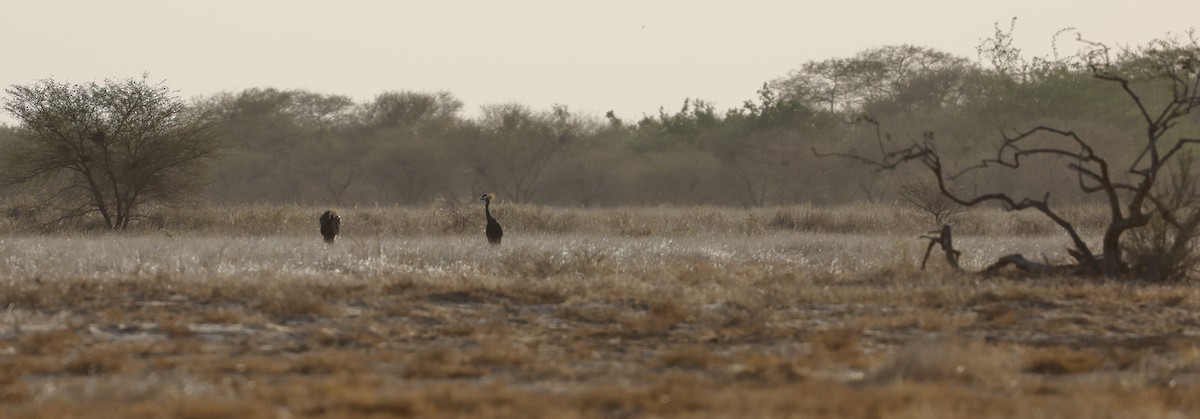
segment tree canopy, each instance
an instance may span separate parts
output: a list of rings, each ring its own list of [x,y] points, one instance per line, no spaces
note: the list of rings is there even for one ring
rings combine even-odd
[[[202,194],[219,203],[286,203],[328,205],[425,205],[437,199],[468,201],[484,192],[496,192],[500,202],[601,206],[653,204],[761,206],[897,200],[899,187],[922,177],[918,171],[906,170],[885,176],[838,161],[814,157],[812,149],[864,152],[873,149],[874,128],[853,122],[866,115],[885,124],[892,140],[920,139],[925,131],[938,133],[934,141],[946,163],[980,160],[1002,136],[1038,125],[1070,126],[1090,138],[1092,147],[1105,152],[1137,152],[1127,139],[1139,136],[1140,115],[1129,111],[1120,86],[1093,83],[1088,65],[1077,57],[1028,57],[1011,48],[1012,31],[997,27],[996,34],[980,44],[978,59],[914,45],[885,45],[848,55],[798,64],[794,70],[762,83],[756,95],[725,110],[701,98],[686,98],[651,115],[586,114],[561,106],[538,110],[518,103],[487,104],[469,112],[452,92],[387,91],[361,102],[342,95],[296,90],[254,88],[202,97],[187,106],[196,114],[210,115],[214,135],[225,147],[220,158],[209,160],[215,176]],[[1007,191],[1047,189],[1063,201],[1096,201],[1069,182],[1044,185],[1045,174],[1019,174],[1003,177],[974,176],[960,180],[963,188],[1000,188]],[[1195,130],[1200,118],[1188,117],[1175,121],[1177,130]],[[1144,93],[1149,98],[1170,96],[1170,86],[1164,84]],[[1123,61],[1134,63],[1141,50]]]
[[[108,229],[124,229],[136,215],[139,207],[147,203],[175,204],[200,192],[207,184],[204,177],[205,162],[216,156],[219,144],[210,129],[210,119],[192,108],[161,84],[151,84],[143,79],[109,80],[102,83],[71,84],[48,79],[34,84],[8,88],[4,109],[21,122],[6,145],[4,174],[13,183],[37,182],[45,191],[46,204],[56,208],[60,220],[98,214]]]

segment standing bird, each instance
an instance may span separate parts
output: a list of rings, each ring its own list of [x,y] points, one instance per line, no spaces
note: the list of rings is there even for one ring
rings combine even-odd
[[[495,193],[488,193],[481,196],[481,200],[485,201],[485,214],[487,222],[485,230],[485,234],[490,244],[495,245],[500,245],[503,235],[503,229],[496,219],[490,214],[490,203],[495,197]]]
[[[328,210],[321,215],[320,219],[320,231],[326,243],[333,243],[340,232],[340,216],[338,215],[336,210]]]

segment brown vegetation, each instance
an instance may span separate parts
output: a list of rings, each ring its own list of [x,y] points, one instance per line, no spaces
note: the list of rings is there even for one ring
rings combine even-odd
[[[767,225],[777,212],[804,218],[827,212],[831,231],[839,225],[884,226],[853,209],[701,210],[585,210],[567,224],[584,232],[513,234],[504,247],[491,248],[473,233],[392,238],[354,236],[358,226],[348,220],[345,240],[329,247],[311,238],[311,214],[296,210],[296,237],[285,222],[282,236],[229,237],[211,229],[192,233],[0,238],[0,307],[0,416],[18,418],[71,417],[939,417],[1189,417],[1200,413],[1194,394],[1200,386],[1200,342],[1195,333],[1196,289],[1187,283],[1159,285],[1057,278],[1022,279],[984,278],[958,273],[937,263],[924,272],[917,267],[924,245],[913,232],[831,233],[767,228],[744,232],[749,219]],[[964,267],[977,268],[994,252],[1038,250],[1063,259],[1065,243],[1025,237],[958,235]],[[612,216],[649,227],[654,236],[597,235],[587,230],[608,223]],[[960,222],[980,231],[1000,231],[1011,220],[967,211]],[[505,205],[506,218],[521,226],[537,224],[522,220],[531,208]],[[568,217],[551,209],[537,209],[545,217]],[[686,230],[699,218],[707,230]],[[291,209],[274,212],[289,220]]]

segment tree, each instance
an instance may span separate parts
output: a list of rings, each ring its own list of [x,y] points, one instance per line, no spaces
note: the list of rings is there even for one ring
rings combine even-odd
[[[376,188],[376,201],[397,201],[404,204],[416,204],[431,200],[440,192],[449,190],[454,176],[454,161],[446,156],[447,151],[444,145],[423,136],[413,136],[395,135],[395,138],[390,138],[393,134],[389,130],[381,133],[387,139],[377,141],[370,155],[366,156],[365,169],[368,181]]]
[[[874,102],[885,100],[897,100],[911,95],[912,85],[921,80],[924,89],[947,91],[955,88],[948,77],[941,77],[941,83],[930,83],[936,79],[929,76],[961,73],[967,65],[967,60],[941,51],[909,45],[892,45],[863,51],[850,58],[837,58],[805,63],[800,69],[790,72],[788,76],[772,82],[772,86],[781,92],[785,98],[797,99],[831,112],[844,111],[857,111]]]
[[[363,105],[360,117],[365,125],[380,129],[396,129],[401,128],[411,131],[412,135],[422,134],[431,129],[443,128],[456,118],[464,104],[448,92],[426,93],[403,91],[401,92],[386,92],[379,95],[371,102]]]
[[[339,205],[362,179],[361,161],[367,153],[359,132],[355,131],[358,116],[356,104],[347,96],[324,94],[300,90],[255,89],[232,94],[221,93],[203,102],[202,106],[214,115],[218,134],[234,148],[220,163],[220,169],[212,191],[218,198],[246,202],[300,202],[316,200],[331,200]]]
[[[1092,47],[1077,56],[1094,80],[1119,88],[1141,120],[1144,138],[1127,143],[1134,148],[1133,158],[1123,160],[1123,153],[1101,153],[1091,140],[1075,131],[1042,125],[1005,136],[991,157],[961,170],[947,171],[930,132],[920,141],[903,146],[877,137],[882,154],[878,159],[849,154],[839,154],[882,169],[893,169],[906,162],[919,162],[932,174],[942,194],[961,205],[973,206],[985,203],[998,203],[1008,210],[1037,210],[1064,230],[1074,246],[1069,251],[1081,272],[1112,277],[1126,271],[1128,266],[1123,254],[1122,239],[1126,233],[1145,227],[1156,216],[1180,231],[1194,228],[1183,215],[1184,208],[1162,194],[1155,185],[1185,148],[1200,142],[1195,127],[1188,129],[1186,116],[1200,106],[1200,45],[1194,37],[1187,41],[1172,39],[1156,41],[1144,47],[1115,51],[1102,44],[1089,43]],[[1099,196],[1108,207],[1110,218],[1101,238],[1100,253],[1095,252],[1070,221],[1051,206],[1050,193],[1022,195],[1008,192],[963,193],[950,183],[970,172],[992,169],[1012,171],[1031,170],[1046,173],[1046,164],[1062,162],[1082,192]]]
[[[553,161],[568,144],[580,136],[585,128],[583,122],[564,107],[558,105],[550,113],[536,113],[519,104],[498,104],[484,107],[477,131],[468,137],[467,149],[462,151],[468,156],[477,185],[489,190],[497,190],[516,203],[529,203],[540,188],[543,174]]]
[[[415,204],[430,200],[439,192],[449,192],[455,176],[456,160],[449,157],[449,139],[459,126],[458,114],[463,104],[448,92],[422,93],[405,91],[380,93],[373,101],[362,106],[359,117],[365,137],[369,138],[371,151],[365,161],[366,181],[376,189],[376,201],[394,200],[406,204]]]
[[[364,140],[352,132],[354,102],[350,98],[338,95],[327,95],[305,92],[296,92],[293,97],[292,113],[303,130],[299,138],[292,139],[296,151],[291,162],[294,171],[309,180],[338,205],[342,205],[347,192],[364,177],[364,160],[370,149]]]
[[[720,162],[710,153],[685,144],[666,150],[643,153],[638,156],[640,182],[638,182],[645,201],[654,204],[662,204],[667,203],[685,205],[693,205],[725,198],[720,196],[711,196],[702,192],[705,186],[716,178],[720,168]]]
[[[301,176],[297,176],[293,168],[303,139],[315,137],[320,126],[317,121],[307,120],[300,112],[297,97],[309,93],[303,91],[252,88],[235,93],[220,93],[205,100],[200,106],[214,116],[217,134],[230,149],[214,167],[216,175],[209,193],[216,200],[238,202],[293,202],[323,193],[307,184]]]
[[[547,173],[549,192],[558,196],[560,201],[565,201],[585,207],[613,203],[614,192],[628,179],[634,156],[623,141],[629,134],[624,126],[614,123],[583,136],[569,144]]]
[[[723,189],[740,191],[732,197],[743,205],[761,207],[771,203],[782,203],[789,185],[798,177],[796,168],[801,163],[795,159],[800,153],[800,146],[823,121],[804,103],[795,98],[780,98],[777,93],[765,85],[759,91],[759,102],[746,101],[740,109],[732,109],[727,112],[716,140],[709,146],[714,156],[720,160],[727,175],[722,179],[728,186]]]
[[[931,216],[936,226],[940,226],[956,222],[957,215],[967,209],[946,197],[933,183],[927,180],[913,180],[899,184],[898,193],[900,200],[906,203],[913,209],[919,213]]]
[[[7,156],[6,174],[9,181],[18,183],[41,180],[46,187],[53,201],[60,205],[60,220],[98,214],[108,228],[118,230],[126,228],[140,205],[148,203],[175,203],[195,195],[204,185],[203,171],[205,162],[217,154],[218,144],[210,129],[210,119],[189,106],[162,84],[150,84],[144,76],[140,79],[107,80],[103,83],[71,84],[47,79],[31,85],[9,87],[4,107],[19,123],[16,139]]]
[[[299,143],[293,164],[294,171],[312,182],[311,184],[324,193],[337,205],[343,205],[348,191],[365,177],[365,162],[370,151],[363,140],[351,137],[343,132],[333,132],[314,138],[306,139]]]

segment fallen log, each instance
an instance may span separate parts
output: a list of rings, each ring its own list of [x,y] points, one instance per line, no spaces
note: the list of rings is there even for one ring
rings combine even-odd
[[[996,262],[979,272],[985,275],[995,275],[1002,269],[1008,266],[1012,266],[1026,272],[1042,274],[1059,268],[1056,266],[1029,260],[1020,254],[1011,254],[1000,257]]]
[[[1036,275],[1064,275],[1077,274],[1081,267],[1077,265],[1055,265],[1030,260],[1017,253],[1001,256],[997,261],[977,273],[986,276],[993,276],[1001,273],[1003,269],[1010,266],[1023,272]],[[950,225],[944,225],[940,231],[933,231],[928,235],[920,236],[920,238],[929,240],[921,265],[921,270],[925,269],[929,257],[934,247],[939,246],[945,255],[948,265],[958,271],[963,271],[959,263],[960,252],[953,247],[952,233]]]

